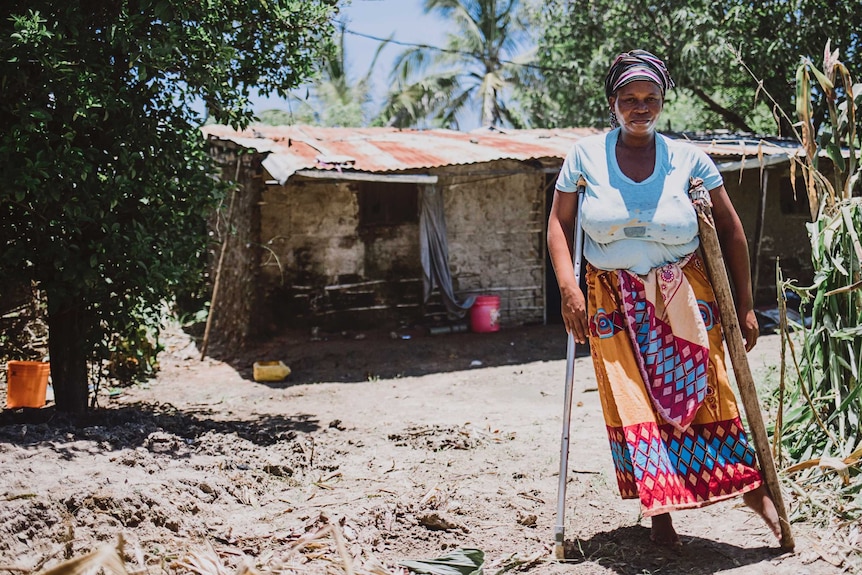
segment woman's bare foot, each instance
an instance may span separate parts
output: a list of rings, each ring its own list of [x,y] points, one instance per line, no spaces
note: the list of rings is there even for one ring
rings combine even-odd
[[[778,541],[782,544],[782,535],[778,513],[772,500],[762,484],[760,487],[743,495],[743,499],[746,505],[758,514],[764,521],[771,530]]]
[[[649,539],[656,544],[678,551],[682,547],[682,543],[678,535],[674,530],[671,517],[669,513],[652,516],[651,534]]]

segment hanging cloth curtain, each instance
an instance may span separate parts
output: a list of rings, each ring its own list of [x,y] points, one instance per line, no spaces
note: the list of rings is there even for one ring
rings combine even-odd
[[[448,246],[442,194],[435,185],[427,185],[422,187],[421,196],[420,225],[420,240],[421,260],[423,271],[424,303],[427,303],[434,288],[438,287],[450,319],[462,319],[475,300],[475,296],[469,296],[462,302],[458,302],[453,291],[452,280],[448,263]]]

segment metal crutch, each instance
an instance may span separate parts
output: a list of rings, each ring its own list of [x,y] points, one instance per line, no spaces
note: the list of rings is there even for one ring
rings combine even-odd
[[[567,342],[567,361],[566,368],[563,421],[561,441],[560,464],[557,504],[557,519],[554,532],[555,536],[554,556],[559,560],[565,560],[564,541],[565,543],[564,530],[566,488],[568,469],[569,444],[571,411],[574,381],[575,342],[573,334],[569,332]],[[576,283],[580,285],[583,244],[583,232],[581,224],[581,211],[586,183],[582,176],[578,182],[577,193],[577,212],[575,220],[573,262]]]

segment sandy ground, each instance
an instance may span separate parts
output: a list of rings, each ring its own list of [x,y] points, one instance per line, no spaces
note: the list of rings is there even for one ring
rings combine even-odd
[[[765,526],[736,499],[673,516],[685,548],[678,554],[653,546],[636,502],[619,499],[589,356],[577,359],[565,528],[571,560],[563,564],[551,558],[556,511],[566,340],[560,326],[505,329],[497,333],[429,336],[414,332],[327,335],[287,334],[245,354],[218,352],[219,359],[200,360],[197,347],[180,332],[168,338],[159,377],[147,384],[100,395],[101,407],[82,422],[67,422],[49,407],[37,413],[47,423],[23,423],[25,414],[7,409],[0,423],[0,566],[35,573],[123,538],[126,565],[141,572],[235,573],[242,564],[263,573],[403,573],[402,560],[434,558],[467,547],[484,551],[484,573],[512,572],[620,575],[671,574],[821,575],[857,572],[859,565],[822,530],[796,522],[797,553],[780,553]],[[749,357],[756,378],[767,383],[776,373],[779,337],[766,335]],[[284,360],[294,371],[284,382],[263,384],[251,379],[253,358]]]

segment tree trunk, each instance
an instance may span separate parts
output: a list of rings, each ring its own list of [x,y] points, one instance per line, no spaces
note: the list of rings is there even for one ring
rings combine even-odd
[[[747,124],[744,118],[734,111],[724,107],[714,100],[702,89],[698,87],[689,87],[693,94],[705,103],[709,110],[719,115],[733,127],[744,132],[753,132],[752,128]]]
[[[67,413],[84,413],[88,407],[87,347],[88,331],[87,312],[81,299],[76,297],[68,298],[61,298],[61,302],[55,302],[49,289],[48,298],[49,352],[52,383],[57,411]]]

